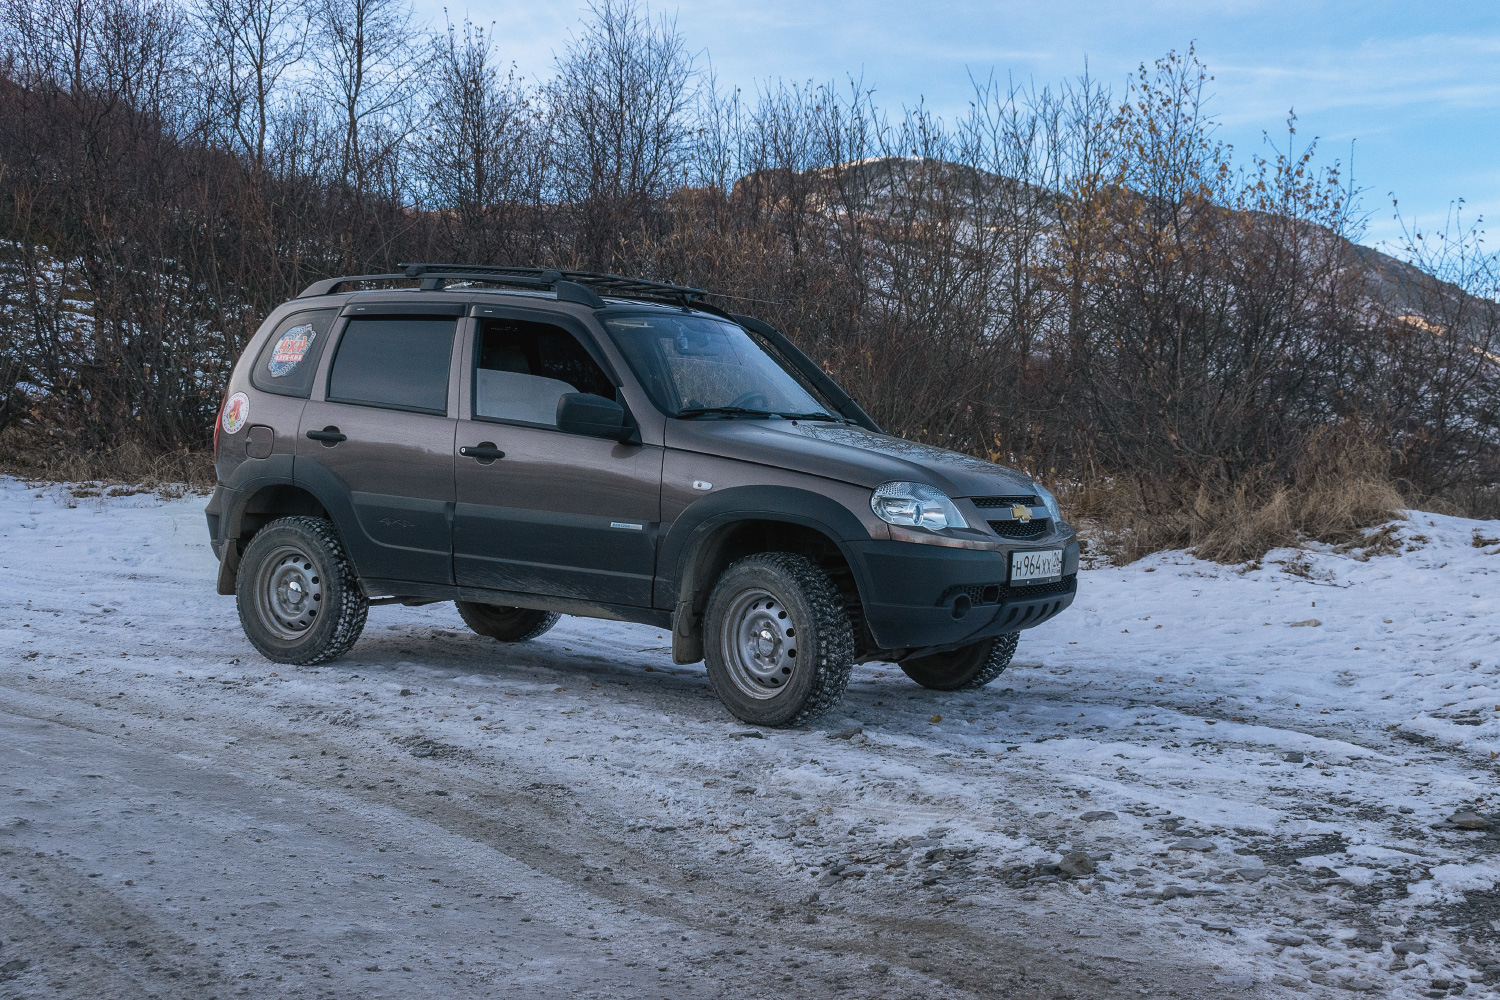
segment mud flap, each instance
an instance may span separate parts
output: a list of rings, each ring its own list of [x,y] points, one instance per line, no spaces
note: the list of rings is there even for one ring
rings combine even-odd
[[[237,568],[240,556],[238,543],[234,540],[225,540],[224,549],[221,559],[217,581],[217,594],[227,596],[234,595],[236,591]]]
[[[681,665],[691,664],[701,661],[704,657],[701,617],[693,611],[692,601],[683,601],[678,604],[673,620],[672,656],[674,663]]]

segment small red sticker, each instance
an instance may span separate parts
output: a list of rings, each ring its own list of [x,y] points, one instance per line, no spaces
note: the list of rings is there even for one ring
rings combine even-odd
[[[246,394],[242,392],[236,392],[226,401],[222,416],[222,426],[225,432],[232,435],[238,432],[245,424],[248,419],[249,403]]]

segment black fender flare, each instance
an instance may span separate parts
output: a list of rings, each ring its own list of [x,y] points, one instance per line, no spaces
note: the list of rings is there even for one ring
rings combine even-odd
[[[337,478],[323,470],[322,482],[312,483],[294,472],[294,455],[276,454],[264,459],[252,459],[240,463],[221,486],[224,493],[224,503],[219,515],[219,538],[215,540],[220,555],[219,594],[233,594],[240,553],[236,543],[241,533],[245,515],[253,499],[266,488],[286,487],[310,494],[329,516],[335,530],[347,547],[349,541],[339,527],[355,515],[347,490]]]
[[[778,522],[800,526],[821,534],[834,545],[852,572],[857,593],[867,593],[864,567],[846,543],[871,539],[869,532],[853,512],[825,495],[795,487],[762,485],[728,488],[696,501],[678,516],[662,541],[657,560],[656,606],[674,609],[674,658],[679,662],[695,662],[701,658],[701,632],[697,618],[712,582],[696,579],[696,567],[705,549],[724,528],[749,521]]]

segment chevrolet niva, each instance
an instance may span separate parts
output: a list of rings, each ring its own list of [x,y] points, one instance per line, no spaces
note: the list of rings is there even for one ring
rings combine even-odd
[[[275,663],[313,664],[340,656],[360,637],[370,605],[453,602],[470,629],[505,643],[535,639],[566,614],[670,627],[676,663],[704,662],[714,689],[732,714],[748,723],[778,727],[810,720],[839,702],[856,662],[895,661],[916,683],[939,690],[975,689],[999,676],[1015,652],[1019,634],[1068,608],[1076,593],[1079,545],[1051,493],[1026,475],[985,461],[884,434],[857,403],[780,332],[762,321],[716,309],[699,289],[604,275],[528,268],[410,265],[401,273],[320,280],[266,318],[234,369],[215,430],[216,489],[206,515],[219,565],[218,592],[235,595],[245,634]]]

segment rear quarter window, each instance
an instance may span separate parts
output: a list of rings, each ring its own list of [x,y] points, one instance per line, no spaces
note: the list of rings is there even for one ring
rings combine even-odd
[[[349,320],[338,346],[330,372],[327,397],[330,401],[354,403],[437,414],[446,414],[448,383],[457,319],[425,317],[360,317]]]
[[[263,347],[252,369],[251,382],[257,389],[276,394],[307,398],[336,313],[332,310],[296,312],[281,321]]]

